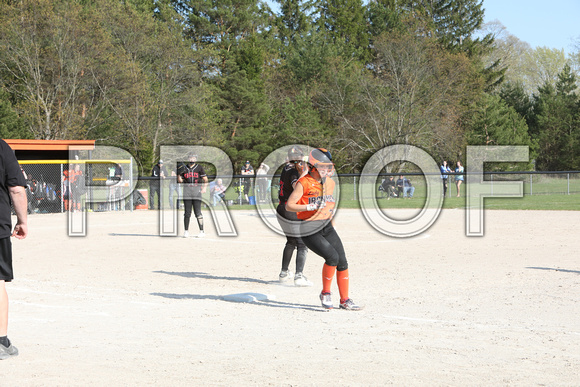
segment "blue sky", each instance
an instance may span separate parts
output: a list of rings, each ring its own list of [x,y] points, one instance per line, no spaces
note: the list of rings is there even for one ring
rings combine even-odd
[[[580,0],[553,0],[549,1],[541,0],[483,0],[483,7],[485,11],[485,22],[498,19],[506,28],[509,33],[528,43],[534,48],[544,46],[556,49],[564,49],[567,54],[573,51],[573,39],[580,40]]]

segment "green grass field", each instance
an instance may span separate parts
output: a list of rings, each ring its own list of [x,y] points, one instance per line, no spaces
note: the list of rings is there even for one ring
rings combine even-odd
[[[567,180],[566,175],[559,176],[531,175],[519,176],[519,180],[524,182],[524,196],[520,198],[485,198],[484,203],[484,208],[489,209],[516,210],[580,210],[580,179],[578,175]],[[381,208],[420,208],[425,204],[426,192],[425,180],[421,177],[415,177],[412,182],[416,189],[413,199],[405,199],[395,198],[388,200],[384,198],[377,197],[377,202]],[[360,208],[357,189],[352,179],[341,179],[339,208]],[[443,203],[443,208],[465,208],[466,204],[465,193],[465,183],[461,188],[461,198],[456,198],[456,188],[454,182],[449,182],[450,198],[448,193]],[[226,201],[232,201],[231,209],[247,209],[253,207],[247,204],[240,205],[236,188],[231,186],[226,191]],[[272,187],[271,191],[273,202],[277,204],[277,187]],[[510,175],[510,180],[518,180],[518,179]],[[140,184],[144,188],[148,188],[148,184]],[[251,189],[250,196],[254,195],[255,190]]]

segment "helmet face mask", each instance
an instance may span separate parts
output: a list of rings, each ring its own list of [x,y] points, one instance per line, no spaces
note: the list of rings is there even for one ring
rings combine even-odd
[[[332,175],[334,169],[334,165],[332,162],[332,157],[329,151],[323,148],[318,148],[312,150],[309,155],[308,162],[311,166],[317,170],[319,174],[322,178]]]

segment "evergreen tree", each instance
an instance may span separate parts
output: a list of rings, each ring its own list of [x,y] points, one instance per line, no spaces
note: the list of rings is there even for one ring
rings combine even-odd
[[[580,100],[578,96],[575,76],[571,71],[570,66],[566,65],[563,70],[558,76],[558,80],[554,86],[547,82],[539,91],[539,95],[535,97],[533,122],[534,128],[533,132],[538,140],[540,146],[537,166],[538,170],[568,170],[580,168],[579,146],[580,142]]]
[[[406,17],[401,18],[408,24],[407,29],[409,34],[422,34],[426,36],[434,36],[442,47],[452,53],[462,53],[468,56],[484,81],[484,89],[489,92],[497,88],[504,80],[505,69],[500,60],[496,60],[489,63],[484,63],[483,56],[490,53],[494,40],[493,35],[489,33],[482,37],[475,36],[482,25],[484,18],[483,0],[399,0],[398,7]]]
[[[227,63],[234,55],[239,43],[256,33],[263,32],[267,23],[267,8],[263,7],[255,0],[173,0],[174,7],[185,19],[184,35],[193,42],[195,50],[208,50],[209,55],[206,62],[202,66],[204,70],[221,75],[226,71]]]
[[[370,36],[375,37],[380,35],[385,32],[389,32],[402,27],[402,23],[400,17],[400,11],[397,7],[397,0],[370,0],[366,8],[366,19],[368,23]]]
[[[496,95],[484,94],[482,98],[477,102],[470,121],[468,124],[467,139],[468,145],[526,145],[530,147],[530,157],[531,161],[535,157],[537,146],[536,142],[532,140],[528,132],[528,127],[524,119],[500,97]],[[491,170],[499,170],[508,169],[517,170],[528,169],[532,167],[531,163],[503,164],[502,162],[490,167]]]
[[[321,0],[319,17],[317,21],[320,30],[325,32],[333,44],[343,44],[350,49],[346,56],[364,60],[368,55],[368,46],[369,42],[368,29],[366,25],[365,14],[365,9],[362,4],[362,0]]]
[[[525,119],[529,127],[530,127],[533,105],[533,103],[529,95],[525,91],[524,86],[518,82],[516,83],[505,83],[502,87],[499,94],[501,98],[521,116]]]
[[[402,0],[401,5],[402,9],[419,17],[423,17],[431,23],[434,32],[442,46],[451,51],[479,55],[483,49],[489,46],[493,41],[491,34],[486,35],[482,40],[478,38],[474,39],[474,34],[482,25],[484,18],[483,0]]]
[[[305,8],[308,7],[302,0],[278,0],[280,6],[281,14],[276,19],[275,24],[278,28],[278,38],[282,43],[284,45],[289,45],[296,41],[299,37],[303,37],[311,28],[313,23],[311,17],[306,13]]]

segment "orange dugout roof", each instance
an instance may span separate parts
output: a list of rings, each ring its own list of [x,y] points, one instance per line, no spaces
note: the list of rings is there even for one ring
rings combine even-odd
[[[54,151],[66,151],[70,149],[75,150],[94,150],[95,146],[95,140],[42,140],[20,139],[4,139],[7,144],[14,150],[31,150]]]

